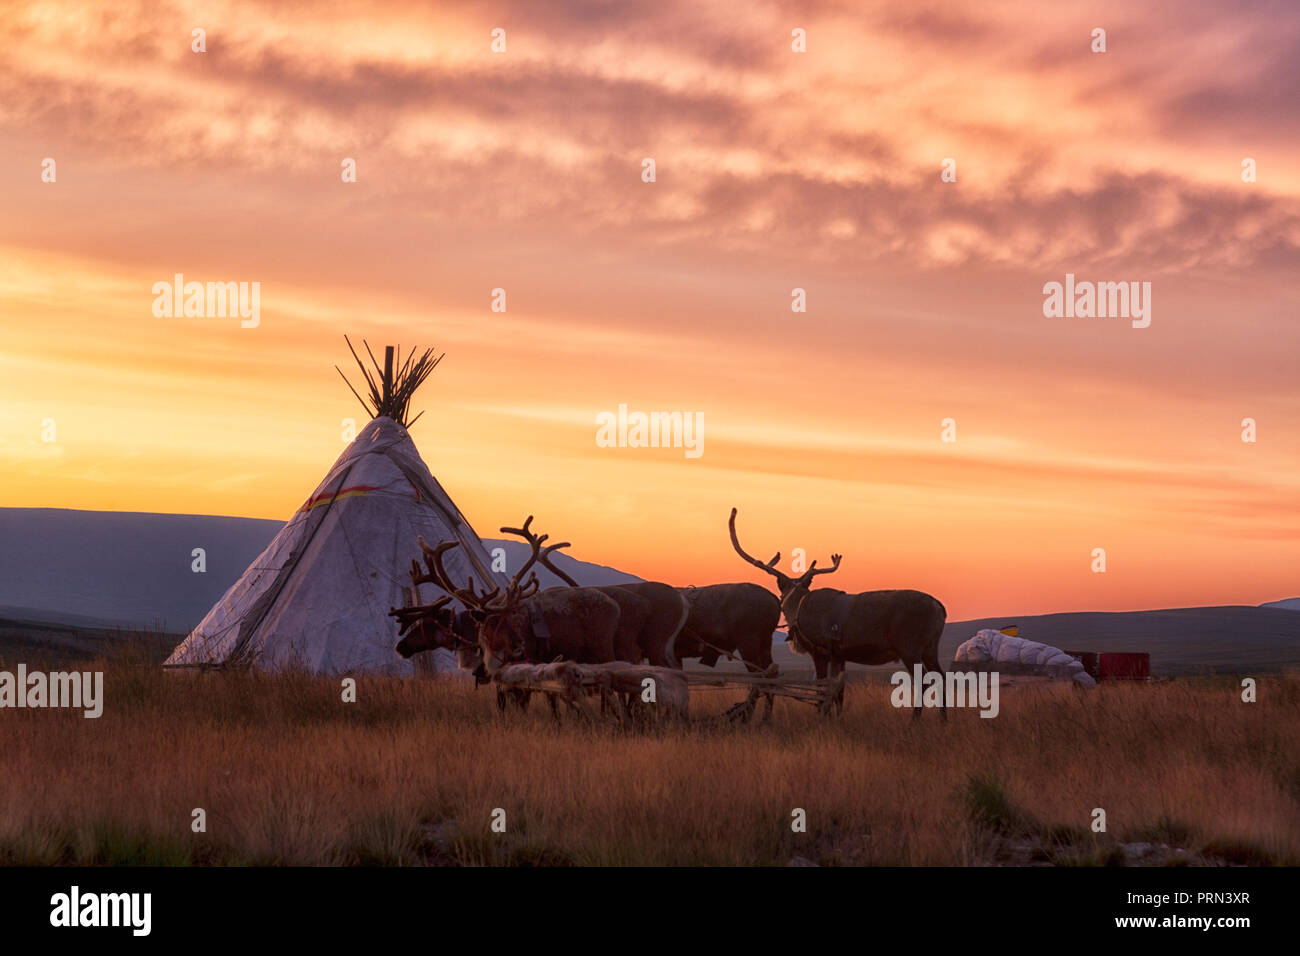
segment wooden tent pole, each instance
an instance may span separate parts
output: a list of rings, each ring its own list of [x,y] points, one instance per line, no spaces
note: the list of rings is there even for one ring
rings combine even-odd
[[[387,346],[385,350],[384,380],[383,389],[383,397],[386,406],[391,398],[393,391],[393,375],[392,370],[394,355],[394,346]]]

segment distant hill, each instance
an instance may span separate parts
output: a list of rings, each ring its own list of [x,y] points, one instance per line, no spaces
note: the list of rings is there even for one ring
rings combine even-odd
[[[1161,676],[1185,676],[1203,674],[1266,674],[1300,667],[1300,614],[1274,607],[1222,606],[1127,612],[1076,612],[1042,615],[1006,616],[948,623],[940,643],[940,658],[947,670],[957,647],[980,630],[1018,624],[1020,637],[1074,651],[1150,653],[1152,673]],[[784,670],[811,670],[811,659],[788,651],[782,636],[774,648],[774,660]],[[889,672],[899,669],[897,663],[875,667],[849,666],[850,670]]]
[[[950,661],[957,646],[981,628],[999,628],[1010,623],[1019,624],[1019,636],[1069,650],[1108,652],[1130,651],[1150,653],[1153,674],[1171,674],[1276,672],[1286,667],[1300,666],[1300,614],[1275,607],[1213,606],[1126,612],[1074,612],[1022,617],[1008,616],[948,624],[940,646],[940,660]]]
[[[1290,610],[1300,610],[1300,597],[1287,599],[1267,603],[1260,605],[1260,607],[1269,608],[1276,608]]]
[[[57,509],[0,509],[0,606],[24,610],[6,615],[32,620],[67,620],[69,615],[105,623],[186,632],[193,627],[262,550],[283,523],[245,518],[84,511]],[[201,547],[206,552],[206,573],[191,572],[192,550]]]
[[[0,509],[0,618],[95,628],[122,626],[188,633],[269,543],[284,522],[230,517],[82,511],[63,509]],[[640,580],[632,575],[557,553],[555,562],[581,583],[594,585]],[[528,547],[523,541],[484,539],[488,548],[505,547],[508,567],[523,559]],[[191,571],[193,548],[205,549],[206,573]],[[544,587],[561,582],[544,568],[538,571]]]
[[[52,641],[65,642],[78,632],[124,626],[183,634],[191,629],[264,548],[283,523],[276,521],[223,517],[80,511],[57,509],[0,509],[0,619],[41,623]],[[956,646],[982,628],[1018,623],[1021,636],[1070,650],[1150,652],[1154,674],[1265,673],[1300,665],[1300,605],[1299,597],[1262,606],[1205,607],[1128,612],[1076,612],[1029,616],[1009,615],[947,624],[939,658],[951,662]],[[582,584],[596,585],[641,580],[634,575],[560,554],[555,561]],[[505,547],[508,566],[518,563],[528,546],[517,540],[484,539],[488,548]],[[775,647],[776,660],[785,668],[810,668],[807,657],[789,654],[782,638]],[[191,551],[198,546],[206,550],[207,572],[198,575],[190,570]],[[544,586],[560,583],[543,568],[538,572]]]

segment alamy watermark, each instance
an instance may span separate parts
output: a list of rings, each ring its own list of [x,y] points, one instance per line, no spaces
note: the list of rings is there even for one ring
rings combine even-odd
[[[260,282],[186,282],[182,273],[176,273],[171,282],[161,281],[154,283],[151,290],[155,297],[152,308],[154,317],[221,318],[239,316],[242,328],[256,328],[260,323]]]
[[[62,928],[93,927],[128,927],[136,937],[148,936],[151,931],[151,894],[147,892],[121,893],[82,893],[78,885],[71,885],[69,893],[55,893],[51,899],[50,926]]]
[[[923,672],[922,664],[915,664],[911,672],[900,670],[891,674],[890,683],[895,686],[890,698],[895,708],[914,707],[942,707],[979,708],[981,718],[995,718],[1000,711],[999,696],[999,673],[995,671],[966,672],[950,671],[945,674],[932,670]]]
[[[90,719],[100,718],[103,711],[103,672],[28,672],[26,665],[19,663],[16,672],[0,671],[0,708],[61,708],[84,709],[83,717]]]
[[[1148,328],[1152,321],[1151,281],[1107,282],[1075,281],[1074,273],[1067,273],[1064,283],[1050,281],[1044,284],[1042,291],[1044,295],[1043,315],[1049,318],[1072,317],[1087,318],[1131,318],[1133,328]]]
[[[602,411],[596,415],[597,430],[595,438],[597,447],[660,448],[683,448],[686,458],[698,458],[703,455],[703,412],[629,412],[627,404],[619,404],[617,412]]]

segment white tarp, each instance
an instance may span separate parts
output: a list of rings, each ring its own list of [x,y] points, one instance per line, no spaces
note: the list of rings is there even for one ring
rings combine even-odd
[[[167,664],[248,661],[268,670],[299,666],[318,673],[350,674],[360,672],[413,675],[414,665],[396,655],[397,625],[387,611],[404,605],[411,561],[419,555],[417,535],[431,544],[455,538],[462,544],[445,556],[448,573],[461,584],[472,574],[477,587],[506,582],[490,571],[491,561],[481,541],[424,464],[405,428],[388,418],[376,418],[366,425],[333,466],[325,480],[193,631],[170,655]],[[438,669],[455,670],[455,656],[439,649]],[[432,584],[421,585],[422,604],[442,594]]]
[[[1018,665],[1038,673],[1056,677],[1068,677],[1085,686],[1093,686],[1096,682],[1086,672],[1082,663],[1056,647],[1018,637],[1013,637],[993,629],[983,629],[958,647],[954,658],[955,662],[986,662]]]

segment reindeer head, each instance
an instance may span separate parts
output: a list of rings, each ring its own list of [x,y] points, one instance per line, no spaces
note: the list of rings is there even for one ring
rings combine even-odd
[[[472,670],[479,664],[477,655],[465,656],[470,649],[477,651],[477,625],[467,611],[457,611],[447,606],[458,593],[442,562],[442,555],[459,545],[456,541],[445,541],[431,549],[421,536],[418,540],[425,560],[426,570],[422,570],[417,561],[412,561],[410,574],[417,602],[420,584],[433,583],[447,593],[430,604],[390,610],[389,615],[397,618],[401,626],[399,633],[402,637],[395,649],[404,658],[440,647],[456,651],[462,667]]]
[[[524,537],[531,546],[530,556],[515,573],[503,592],[499,586],[483,592],[476,590],[473,578],[468,578],[466,587],[459,588],[443,566],[443,554],[459,545],[457,541],[445,541],[433,549],[419,538],[427,570],[422,571],[417,561],[412,563],[411,577],[416,589],[422,583],[433,583],[462,602],[467,609],[457,613],[443,607],[451,598],[443,598],[431,605],[390,611],[403,622],[402,635],[417,621],[422,627],[400,642],[397,649],[404,656],[434,647],[446,647],[456,650],[460,667],[492,676],[505,664],[526,658],[526,641],[532,629],[524,602],[539,590],[540,584],[535,573],[529,574],[534,564],[539,562],[573,586],[577,583],[550,561],[553,551],[570,546],[566,541],[542,547],[549,535],[536,535],[529,528],[534,517],[529,516],[521,528],[503,527],[501,531]]]
[[[441,647],[449,648],[454,646],[454,629],[456,613],[445,605],[450,602],[451,597],[442,597],[430,605],[390,610],[390,615],[399,617],[402,623],[400,640],[396,646],[397,653],[407,660],[415,654]]]
[[[780,553],[775,554],[767,563],[760,562],[745,552],[740,545],[735,526],[737,511],[733,506],[729,522],[730,535],[734,549],[745,561],[774,576],[777,580],[781,605],[789,622],[791,613],[809,590],[812,579],[817,575],[830,573],[838,569],[842,558],[840,554],[832,555],[833,564],[831,568],[817,569],[815,560],[801,576],[795,578],[785,574],[777,566],[780,559]]]
[[[531,632],[530,616],[524,602],[541,588],[535,573],[529,573],[535,564],[539,563],[574,587],[578,583],[551,562],[551,554],[570,545],[566,541],[543,546],[549,535],[537,535],[529,528],[534,517],[530,515],[520,528],[502,527],[501,532],[523,537],[530,545],[530,556],[514,574],[503,594],[496,588],[484,595],[474,593],[472,579],[467,592],[456,592],[470,608],[470,614],[476,623],[484,670],[490,677],[507,663],[528,659],[526,641]]]
[[[468,611],[441,606],[451,598],[440,598],[435,604],[427,607],[438,607],[436,611],[417,620],[415,624],[396,646],[397,653],[404,658],[409,658],[417,653],[442,648],[456,652],[462,669],[473,670],[479,663],[477,635],[477,625]],[[399,609],[420,611],[424,608]]]
[[[526,660],[525,644],[527,621],[518,611],[498,604],[482,611],[471,611],[477,621],[478,635],[478,661],[487,677],[492,677],[505,665]]]

